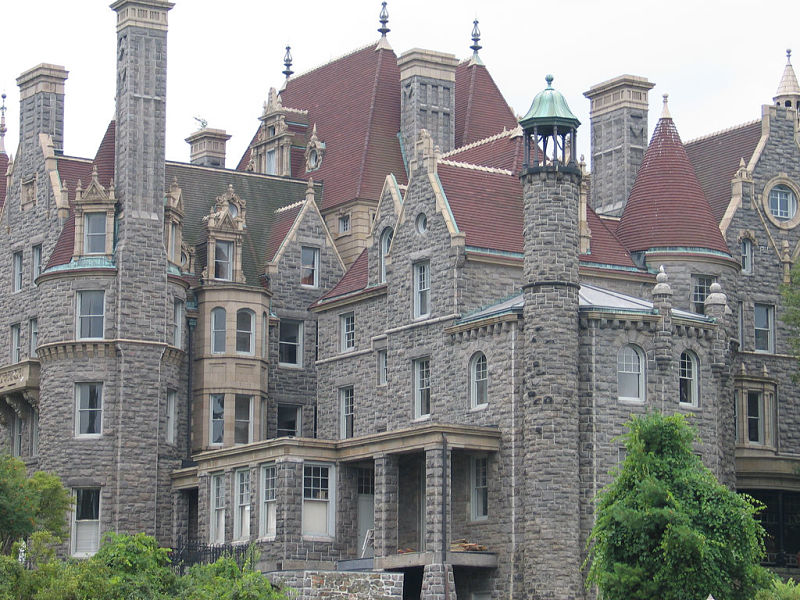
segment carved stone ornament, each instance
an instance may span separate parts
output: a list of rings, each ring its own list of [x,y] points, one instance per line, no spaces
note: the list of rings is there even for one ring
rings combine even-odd
[[[206,219],[208,224],[208,229],[223,229],[235,231],[241,231],[245,228],[246,216],[246,201],[236,194],[232,185],[228,185],[226,192],[216,198],[215,203]]]
[[[316,123],[312,127],[312,134],[309,140],[305,152],[306,172],[316,171],[320,167],[325,154],[326,146],[324,142],[321,142],[317,136]]]
[[[36,176],[34,175],[27,179],[22,181],[20,201],[20,209],[23,211],[30,208],[36,204]]]

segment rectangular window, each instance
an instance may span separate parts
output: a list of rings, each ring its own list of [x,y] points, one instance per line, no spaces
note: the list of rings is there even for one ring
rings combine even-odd
[[[753,266],[753,244],[751,240],[747,238],[743,238],[741,241],[741,258],[742,274],[751,274]]]
[[[431,396],[430,381],[430,359],[428,358],[414,360],[414,393],[415,397],[414,418],[420,418],[430,415],[430,400]]]
[[[234,443],[239,444],[244,444],[252,442],[252,422],[253,406],[252,397],[247,395],[235,394],[235,420]]]
[[[173,315],[173,338],[172,342],[174,347],[181,348],[182,346],[184,311],[184,301],[176,299],[174,302]]]
[[[355,331],[354,314],[353,312],[340,315],[340,349],[343,353],[354,349],[355,343]]]
[[[225,540],[225,474],[216,474],[211,476],[211,508],[210,541],[211,544],[222,544]]]
[[[239,309],[236,315],[236,352],[246,354],[254,354],[254,344],[255,332],[254,328],[255,322],[255,315],[252,310],[244,309]]]
[[[77,326],[78,332],[77,339],[102,339],[104,336],[104,291],[79,291],[77,294],[77,303],[78,321]]]
[[[43,245],[40,244],[32,246],[32,281],[36,282],[35,281],[41,273],[42,265],[42,246]]]
[[[755,350],[758,352],[765,352],[770,353],[774,352],[774,306],[763,304],[754,304],[754,311]]]
[[[276,496],[277,470],[274,464],[262,466],[261,476],[262,478],[262,506],[260,528],[260,537],[274,536],[276,532]]]
[[[33,318],[29,320],[29,357],[33,359],[37,359],[38,337],[38,318]]]
[[[101,213],[86,213],[84,216],[84,254],[104,254],[106,250],[106,213]]]
[[[266,151],[266,174],[273,175],[277,174],[276,163],[276,151],[274,149]],[[271,134],[274,135],[274,132]]]
[[[429,261],[414,264],[413,270],[414,282],[414,318],[427,317],[430,313],[429,297],[430,287],[430,274]]]
[[[750,443],[755,444],[764,444],[764,406],[763,395],[761,391],[747,390],[747,438]]]
[[[233,276],[233,241],[227,241],[217,240],[215,244],[214,278],[222,280],[232,280]]]
[[[22,252],[14,252],[12,258],[12,292],[18,292],[22,290],[23,278],[23,260]]]
[[[20,324],[17,323],[10,326],[10,334],[11,340],[10,355],[11,363],[18,363],[21,359],[21,339]]]
[[[692,276],[693,286],[692,296],[693,310],[699,314],[705,314],[704,302],[709,293],[710,287],[715,281],[714,277],[701,275]]]
[[[739,349],[740,351],[744,349],[744,311],[743,302],[739,300],[738,305],[738,337]]]
[[[100,535],[100,488],[80,488],[75,490],[75,509],[73,513],[72,534],[72,556],[85,557],[93,555],[99,549]]]
[[[103,387],[102,383],[78,383],[75,388],[76,400],[75,435],[78,437],[99,437],[102,432],[102,393]]]
[[[471,485],[471,516],[472,520],[482,520],[488,518],[488,457],[471,457],[471,473],[470,477]]]
[[[331,482],[333,474],[333,467],[321,465],[304,464],[303,491],[302,535],[332,537],[334,534],[333,503]]]
[[[170,444],[174,444],[175,440],[176,416],[176,399],[177,393],[173,390],[167,390],[166,409],[166,442]]]
[[[318,287],[319,248],[310,247],[301,247],[301,285],[312,287]]]
[[[377,377],[378,385],[386,385],[388,381],[388,355],[386,349],[378,350],[377,357]]]
[[[354,423],[354,390],[353,386],[348,386],[339,389],[340,413],[340,439],[344,439],[353,437]]]
[[[346,233],[350,232],[350,214],[340,215],[338,221],[338,230],[340,234]]]
[[[219,445],[223,444],[224,434],[224,394],[210,394],[210,444],[215,445]]]
[[[171,221],[170,225],[169,240],[169,260],[174,263],[176,263],[177,249],[177,232],[178,228],[177,223]]]
[[[279,341],[279,365],[302,367],[303,343],[302,345],[303,333],[303,322],[299,321],[281,320],[280,324]]]
[[[211,350],[212,354],[221,354],[226,352],[226,312],[224,308],[220,307],[216,307],[211,312]]]
[[[234,540],[244,540],[250,538],[250,469],[236,470],[236,504],[234,516]]]
[[[283,405],[279,404],[277,407],[277,437],[294,436],[299,436],[301,431],[301,407],[296,405]]]
[[[20,457],[22,453],[23,427],[24,422],[23,419],[14,413],[12,416],[11,428],[12,442],[12,455],[16,457]]]

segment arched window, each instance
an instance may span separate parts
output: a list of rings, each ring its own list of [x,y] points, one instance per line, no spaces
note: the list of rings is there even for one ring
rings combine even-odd
[[[487,360],[485,356],[482,352],[478,352],[470,359],[470,404],[471,408],[475,408],[485,406],[488,402],[488,375]]]
[[[618,354],[617,368],[618,374],[618,395],[620,400],[639,401],[644,401],[645,397],[645,363],[643,351],[638,346],[632,345],[626,345],[621,348]]]
[[[380,241],[380,282],[382,283],[386,281],[386,267],[385,260],[390,248],[393,236],[393,229],[390,227],[386,227],[381,234]]]
[[[224,308],[220,307],[216,307],[211,312],[211,353],[224,353],[226,350],[226,312]]]
[[[250,354],[254,354],[254,342],[255,334],[254,330],[255,318],[255,314],[250,309],[239,309],[237,312],[236,327],[236,352],[241,353]]]
[[[680,403],[689,406],[698,406],[699,394],[699,377],[698,360],[696,356],[693,352],[687,350],[681,353],[680,359],[679,378]]]

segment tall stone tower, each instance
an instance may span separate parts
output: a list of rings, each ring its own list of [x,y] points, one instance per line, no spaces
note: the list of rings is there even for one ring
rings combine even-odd
[[[571,112],[563,96],[552,87],[552,76],[547,75],[547,88],[536,96],[527,115],[520,121],[525,137],[525,164],[521,177],[524,190],[524,369],[523,426],[525,471],[524,504],[525,555],[522,559],[524,586],[532,598],[572,600],[583,597],[580,548],[579,479],[578,318],[579,303],[578,252],[578,217],[581,171],[575,159],[576,130],[580,123]]]
[[[63,150],[63,143],[65,82],[69,73],[61,66],[43,63],[22,73],[16,80],[20,90],[20,122],[19,137],[21,146],[20,150],[30,163],[33,159],[31,153],[40,152],[38,134],[47,134],[51,136],[55,150]]]
[[[620,216],[633,186],[647,146],[648,136],[648,92],[655,84],[640,76],[623,75],[591,87],[584,95],[590,100],[591,144],[591,200],[593,208],[599,213],[614,216]]]

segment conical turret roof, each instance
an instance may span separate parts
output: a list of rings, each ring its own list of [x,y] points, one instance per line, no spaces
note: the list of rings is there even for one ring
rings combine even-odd
[[[787,50],[787,60],[781,80],[778,87],[774,101],[779,102],[784,99],[789,99],[793,98],[799,101],[800,97],[800,87],[794,70],[790,60],[791,54],[791,50]]]
[[[640,168],[616,233],[627,249],[633,252],[660,248],[683,249],[690,252],[700,249],[729,253],[728,249],[686,153],[675,125],[667,109],[665,96],[665,110],[656,127]]]

